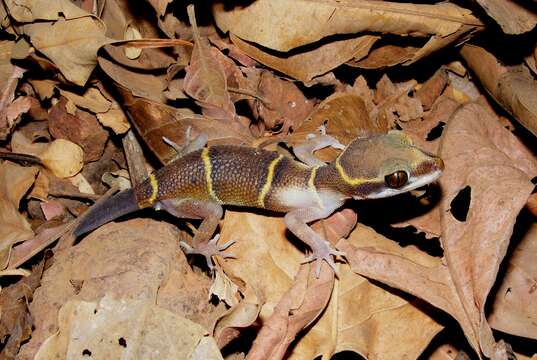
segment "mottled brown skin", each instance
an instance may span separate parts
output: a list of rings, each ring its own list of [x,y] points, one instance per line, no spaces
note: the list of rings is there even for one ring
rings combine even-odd
[[[341,254],[309,227],[308,223],[328,216],[350,198],[360,199],[386,197],[407,191],[435,180],[444,168],[441,160],[414,147],[409,139],[401,132],[393,131],[387,134],[353,141],[333,163],[321,165],[317,162],[310,163],[312,157],[301,158],[306,164],[270,151],[241,146],[223,145],[203,148],[189,153],[161,169],[133,189],[122,192],[104,203],[94,207],[75,231],[75,235],[79,235],[117,217],[140,208],[151,207],[163,209],[180,218],[204,219],[194,237],[192,246],[183,244],[187,252],[204,254],[210,267],[212,255],[220,255],[229,244],[218,247],[215,239],[208,241],[214,233],[223,214],[222,205],[232,205],[254,207],[287,213],[284,219],[289,230],[308,245],[314,253],[306,261],[317,261],[317,275],[324,259],[333,269],[335,265],[332,256]]]

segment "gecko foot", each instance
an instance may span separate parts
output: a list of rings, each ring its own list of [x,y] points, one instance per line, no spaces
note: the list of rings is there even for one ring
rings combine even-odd
[[[323,259],[329,265],[337,276],[337,272],[334,259],[335,256],[343,256],[347,255],[344,252],[334,249],[328,241],[323,240],[323,241],[318,243],[319,246],[317,246],[313,249],[313,253],[305,259],[302,263],[307,263],[315,261],[315,272],[316,278],[320,277],[321,266]]]
[[[224,251],[236,242],[234,239],[225,243],[226,244],[218,245],[217,243],[221,235],[217,234],[212,239],[205,243],[199,244],[194,247],[187,243],[183,241],[180,242],[180,246],[186,254],[199,254],[205,257],[208,268],[212,270],[214,266],[212,260],[212,256],[219,256],[225,259],[230,258],[236,258],[232,253],[225,253]]]

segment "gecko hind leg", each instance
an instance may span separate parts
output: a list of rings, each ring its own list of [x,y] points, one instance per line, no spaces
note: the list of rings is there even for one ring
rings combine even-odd
[[[223,252],[236,242],[230,241],[222,245],[218,245],[219,234],[215,235],[211,240],[211,237],[215,232],[218,226],[219,221],[223,214],[223,208],[217,202],[189,199],[169,199],[159,201],[157,208],[162,209],[179,218],[196,219],[203,219],[195,234],[191,245],[181,240],[180,245],[184,252],[188,254],[199,254],[204,256],[206,260],[207,265],[211,270],[213,267],[212,256],[220,256],[225,259],[228,258],[234,258],[233,254]]]

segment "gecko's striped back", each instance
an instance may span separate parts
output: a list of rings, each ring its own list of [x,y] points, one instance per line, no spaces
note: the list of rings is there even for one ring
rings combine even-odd
[[[206,148],[188,154],[158,171],[136,189],[136,194],[140,208],[151,206],[159,200],[178,198],[190,198],[202,200],[211,200],[223,204],[264,208],[281,211],[272,196],[274,189],[286,185],[304,186],[307,182],[311,171],[308,167],[275,152],[242,146],[226,145],[219,145]],[[286,184],[290,181],[296,182],[296,184]]]

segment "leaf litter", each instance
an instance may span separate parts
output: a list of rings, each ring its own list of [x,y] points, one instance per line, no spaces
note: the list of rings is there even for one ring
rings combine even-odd
[[[537,22],[529,4],[480,0],[474,4],[304,0],[296,1],[207,2],[194,7],[170,1],[126,2],[124,1],[4,1],[1,5],[3,38],[0,42],[0,230],[0,301],[1,357],[7,359],[57,358],[262,359],[364,358],[375,359],[536,358],[537,340],[537,285],[534,182],[537,177],[534,138],[537,127],[536,42],[528,36]],[[136,183],[177,155],[163,136],[180,145],[201,135],[211,144],[238,144],[269,148],[286,156],[321,128],[342,143],[395,129],[404,130],[421,149],[440,155],[446,166],[443,176],[426,190],[358,206],[352,202],[312,227],[347,255],[337,261],[337,276],[324,264],[318,279],[309,264],[300,264],[307,249],[288,233],[281,215],[246,209],[227,209],[219,228],[221,244],[234,240],[233,258],[217,259],[213,274],[195,257],[186,261],[178,242],[191,240],[197,224],[156,212],[144,212],[105,226],[77,241],[70,232],[89,205],[109,189]],[[338,150],[322,149],[314,154],[324,162],[335,160]]]

